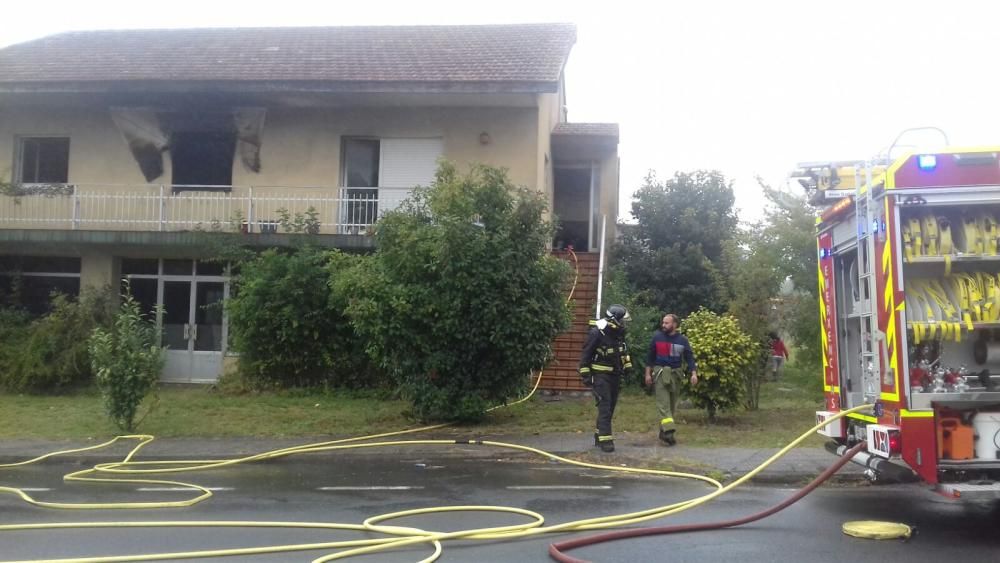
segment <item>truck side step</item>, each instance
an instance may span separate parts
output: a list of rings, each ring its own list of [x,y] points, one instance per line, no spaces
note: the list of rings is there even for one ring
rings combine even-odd
[[[978,482],[960,483],[943,483],[937,485],[935,491],[949,498],[967,500],[987,500],[1000,499],[1000,482],[986,481],[976,481]]]

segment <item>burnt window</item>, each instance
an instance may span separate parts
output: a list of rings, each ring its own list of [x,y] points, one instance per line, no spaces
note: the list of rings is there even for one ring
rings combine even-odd
[[[170,152],[172,167],[172,181],[175,191],[190,190],[226,190],[231,189],[236,140],[235,132],[229,131],[179,131],[172,134]]]
[[[69,138],[61,137],[26,137],[20,139],[18,150],[18,180],[22,183],[61,184],[68,182],[69,146]]]

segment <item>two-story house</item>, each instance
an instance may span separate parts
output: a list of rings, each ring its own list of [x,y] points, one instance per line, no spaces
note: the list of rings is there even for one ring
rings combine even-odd
[[[16,275],[28,305],[42,308],[52,289],[75,294],[84,286],[114,286],[128,278],[133,294],[147,306],[164,305],[163,331],[169,357],[164,380],[212,381],[220,374],[227,338],[226,320],[215,304],[227,297],[230,282],[220,264],[204,261],[203,231],[236,228],[250,245],[271,246],[288,243],[277,226],[282,211],[293,214],[315,209],[321,243],[347,249],[368,249],[374,244],[366,229],[418,186],[429,184],[441,156],[463,166],[478,162],[507,168],[514,182],[544,191],[561,226],[553,247],[573,244],[578,251],[598,251],[603,217],[612,231],[617,217],[618,185],[617,124],[567,123],[564,68],[575,39],[575,27],[565,24],[524,25],[150,30],[65,33],[0,49],[0,156],[0,180],[7,184],[0,198],[0,292]]]

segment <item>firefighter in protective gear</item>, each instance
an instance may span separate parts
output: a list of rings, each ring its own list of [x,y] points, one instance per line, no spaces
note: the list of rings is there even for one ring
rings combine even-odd
[[[632,366],[624,338],[627,323],[630,317],[625,307],[621,305],[613,305],[608,308],[605,318],[592,322],[581,355],[579,372],[584,384],[590,387],[595,398],[598,412],[595,436],[595,445],[605,452],[614,452],[614,446],[611,422],[618,398],[621,378]]]

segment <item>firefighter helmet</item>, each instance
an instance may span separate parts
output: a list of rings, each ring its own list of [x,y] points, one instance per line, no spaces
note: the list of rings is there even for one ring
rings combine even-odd
[[[627,310],[623,305],[617,304],[612,304],[607,310],[606,315],[609,321],[610,321],[624,329],[628,322],[631,318]]]

